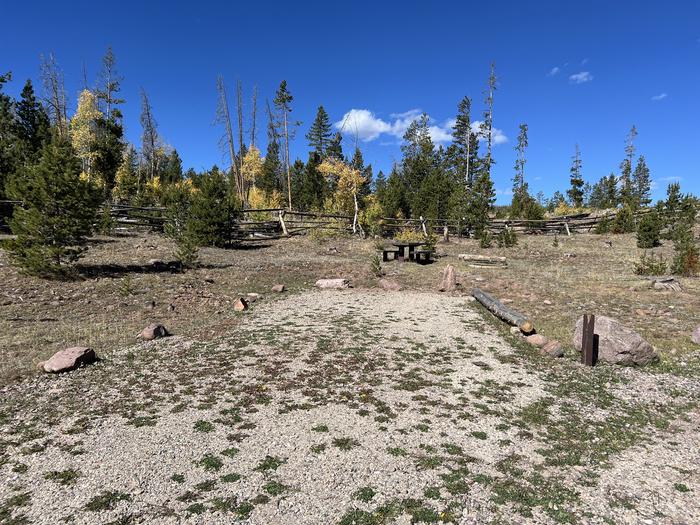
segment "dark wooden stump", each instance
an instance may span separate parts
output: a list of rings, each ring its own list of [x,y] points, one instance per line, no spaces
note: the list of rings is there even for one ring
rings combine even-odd
[[[584,314],[583,321],[582,346],[582,363],[588,366],[595,366],[598,359],[598,335],[594,334],[595,320],[595,315]]]

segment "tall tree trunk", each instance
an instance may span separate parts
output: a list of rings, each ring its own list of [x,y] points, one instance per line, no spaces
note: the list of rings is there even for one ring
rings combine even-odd
[[[256,124],[257,102],[257,86],[254,86],[253,89],[252,101],[251,118],[251,126],[250,141],[251,147],[255,147],[256,137]]]
[[[292,209],[291,182],[290,164],[289,160],[289,140],[288,129],[287,114],[285,110],[283,117],[284,124],[285,142],[285,159],[287,178],[288,200],[288,204],[290,212]]]
[[[220,75],[217,80],[217,88],[219,92],[219,119],[222,120],[226,131],[226,139],[231,162],[231,170],[230,177],[234,179],[236,183],[236,191],[242,203],[243,195],[239,171],[237,168],[235,145],[230,116],[226,92],[223,79]]]

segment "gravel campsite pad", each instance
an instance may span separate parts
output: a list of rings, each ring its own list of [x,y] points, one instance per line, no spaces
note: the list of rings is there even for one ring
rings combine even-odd
[[[6,387],[0,394],[0,523],[248,523],[361,524],[428,522],[483,523],[700,523],[700,423],[697,410],[700,382],[697,376],[601,366],[588,370],[569,357],[555,361],[538,355],[500,328],[464,298],[433,293],[345,290],[302,292],[277,301],[256,303],[235,328],[214,341],[200,342],[177,336],[140,344],[102,355],[98,363],[61,376],[42,376]]]

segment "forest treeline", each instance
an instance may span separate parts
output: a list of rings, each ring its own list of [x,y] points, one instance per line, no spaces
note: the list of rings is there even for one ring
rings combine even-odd
[[[226,233],[243,208],[287,208],[302,211],[316,210],[354,215],[353,227],[373,231],[381,217],[440,219],[458,219],[474,237],[483,238],[496,196],[492,178],[494,101],[498,83],[493,63],[485,85],[480,119],[474,118],[470,96],[458,101],[451,143],[445,147],[432,142],[428,116],[424,114],[411,123],[403,136],[402,155],[387,175],[366,163],[357,142],[348,148],[322,105],[304,136],[308,145],[308,158],[291,160],[289,152],[301,124],[294,119],[294,98],[285,80],[281,82],[272,101],[265,101],[263,120],[258,115],[257,89],[253,89],[249,114],[244,116],[242,83],[237,81],[232,112],[223,78],[217,79],[218,118],[229,166],[202,171],[184,170],[178,152],[162,137],[148,93],[141,89],[141,144],[129,144],[124,137],[122,82],[112,50],[108,48],[94,86],[85,81],[71,117],[62,72],[52,55],[41,60],[41,97],[28,79],[17,100],[3,93],[3,85],[13,80],[10,73],[0,76],[0,199],[20,200],[10,224],[17,237],[9,246],[15,260],[27,269],[58,268],[78,257],[85,239],[99,221],[97,210],[101,203],[167,206],[169,218],[168,231],[179,243],[182,259],[192,258],[199,244],[218,245],[226,243]],[[619,170],[591,184],[584,181],[582,153],[575,145],[566,190],[548,197],[530,194],[527,178],[528,125],[522,122],[517,140],[511,206],[498,210],[507,217],[531,220],[542,219],[547,211],[564,213],[587,208],[621,208],[623,218],[651,204],[651,175],[643,155],[636,156],[636,127],[629,132]],[[671,205],[686,209],[696,206],[694,197],[681,194],[678,183],[668,186],[668,200],[657,204],[661,211]],[[265,122],[265,145],[258,143],[258,120]],[[617,227],[627,232],[634,223]]]

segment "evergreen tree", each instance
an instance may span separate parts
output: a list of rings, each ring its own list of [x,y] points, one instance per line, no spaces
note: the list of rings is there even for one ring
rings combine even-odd
[[[329,117],[323,106],[322,105],[318,107],[316,116],[306,137],[309,142],[309,146],[318,154],[322,157],[325,157],[328,146],[331,139],[331,125]]]
[[[395,164],[387,181],[385,190],[380,198],[380,204],[386,217],[409,217],[410,213],[410,209],[408,203],[406,185]]]
[[[292,207],[291,178],[289,148],[290,132],[290,124],[288,120],[289,115],[292,111],[291,104],[293,97],[287,88],[286,80],[282,80],[275,96],[273,102],[279,113],[281,124],[281,132],[278,134],[284,137],[285,142],[284,157],[284,165],[286,173],[286,177],[287,181],[286,186],[288,197],[288,204],[290,211]]]
[[[358,192],[358,199],[361,205],[365,198],[371,194],[371,186],[373,175],[371,165],[365,166],[363,156],[359,147],[356,147],[352,160],[350,162],[350,166],[361,174],[363,180]]]
[[[268,199],[274,191],[281,191],[282,187],[281,182],[281,173],[282,169],[279,154],[279,144],[275,139],[268,141],[266,155],[263,162],[261,177],[256,182],[256,186],[263,191]]]
[[[458,105],[458,110],[453,130],[453,143],[455,150],[455,158],[454,162],[457,175],[464,183],[467,189],[473,186],[475,174],[474,167],[471,162],[473,153],[472,148],[474,141],[478,139],[473,132],[471,126],[471,102],[470,98],[465,96]]]
[[[617,185],[617,179],[612,172],[609,176],[601,178],[598,182],[593,185],[589,201],[589,205],[593,208],[598,209],[608,209],[616,207],[619,200]]]
[[[326,195],[326,184],[324,175],[320,172],[318,168],[322,161],[320,155],[315,152],[310,152],[308,160],[304,168],[298,203],[302,210],[323,210],[324,202]]]
[[[138,161],[136,151],[130,144],[126,149],[115,175],[115,185],[112,191],[112,199],[117,202],[124,203],[131,203],[136,196],[138,191]]]
[[[620,193],[619,198],[622,205],[634,206],[635,194],[632,176],[632,169],[635,151],[634,141],[637,135],[636,127],[633,125],[628,136],[627,135],[625,150],[626,156],[620,166]]]
[[[12,98],[2,92],[5,83],[11,80],[11,73],[0,75],[0,199],[5,198],[5,186],[8,176],[15,171],[16,157],[15,145],[17,140],[15,134],[16,129],[13,111],[13,102]]]
[[[423,183],[437,168],[437,160],[434,146],[429,131],[428,116],[424,113],[420,118],[412,122],[408,127],[403,137],[404,143],[401,147],[403,153],[402,168],[402,175],[410,201],[411,214],[417,218],[420,214],[419,210],[424,205],[419,195],[419,191],[432,191],[423,188]],[[438,181],[434,177],[430,181]]]
[[[39,275],[65,275],[66,265],[77,260],[85,250],[84,246],[96,219],[99,195],[91,184],[80,178],[81,169],[80,162],[68,141],[56,135],[42,148],[39,162],[34,165],[22,167],[7,187],[10,198],[22,201],[23,205],[15,208],[10,224],[11,229],[17,238],[8,244],[13,261],[28,272]]]
[[[163,165],[161,180],[163,184],[174,184],[182,180],[183,176],[182,163],[178,153],[176,149],[173,149],[166,157],[164,161],[164,167]]]
[[[126,146],[123,139],[123,129],[121,123],[117,121],[114,117],[118,110],[112,108],[112,117],[106,118],[103,116],[97,119],[95,139],[92,145],[92,167],[95,174],[102,182],[105,198],[110,196],[114,188],[116,182],[117,172],[123,159]]]
[[[489,218],[489,214],[493,208],[496,195],[492,180],[485,166],[480,172],[475,181],[472,190],[467,194],[466,215],[465,213],[466,226],[475,237],[481,239],[488,234],[487,229]]]
[[[225,176],[215,165],[211,170],[197,179],[197,191],[192,194],[189,220],[188,225],[188,232],[199,245],[224,247],[229,241],[232,222],[238,209],[238,204],[235,197],[235,192],[229,192],[228,183]]]
[[[640,155],[635,169],[633,175],[634,199],[635,205],[643,207],[648,206],[651,202],[650,191],[651,193],[651,181],[649,168],[647,167],[644,156]]]
[[[526,162],[525,153],[528,146],[528,126],[524,122],[520,127],[517,144],[515,148],[517,155],[515,165],[515,174],[513,180],[513,194],[510,212],[511,218],[519,218],[524,216],[524,211],[529,203],[530,197],[528,191],[528,185],[525,181],[525,166]]]
[[[344,160],[344,156],[342,148],[342,135],[340,132],[336,132],[336,133],[331,139],[327,148],[326,153],[327,157],[338,160],[342,161]]]
[[[121,90],[121,81],[124,79],[116,72],[116,59],[110,45],[107,50],[103,59],[103,65],[97,89],[94,91],[99,102],[101,109],[105,116],[106,120],[119,122],[121,119],[121,111],[115,106],[124,103],[124,99],[119,98],[118,94]]]
[[[584,181],[581,172],[582,164],[578,143],[575,148],[575,153],[572,159],[572,165],[570,169],[570,188],[567,192],[567,195],[572,206],[576,208],[581,208],[584,203]]]
[[[16,116],[15,135],[20,143],[19,145],[26,163],[31,163],[35,162],[44,144],[51,140],[50,124],[48,115],[41,104],[37,101],[31,80],[27,80],[16,105]]]

